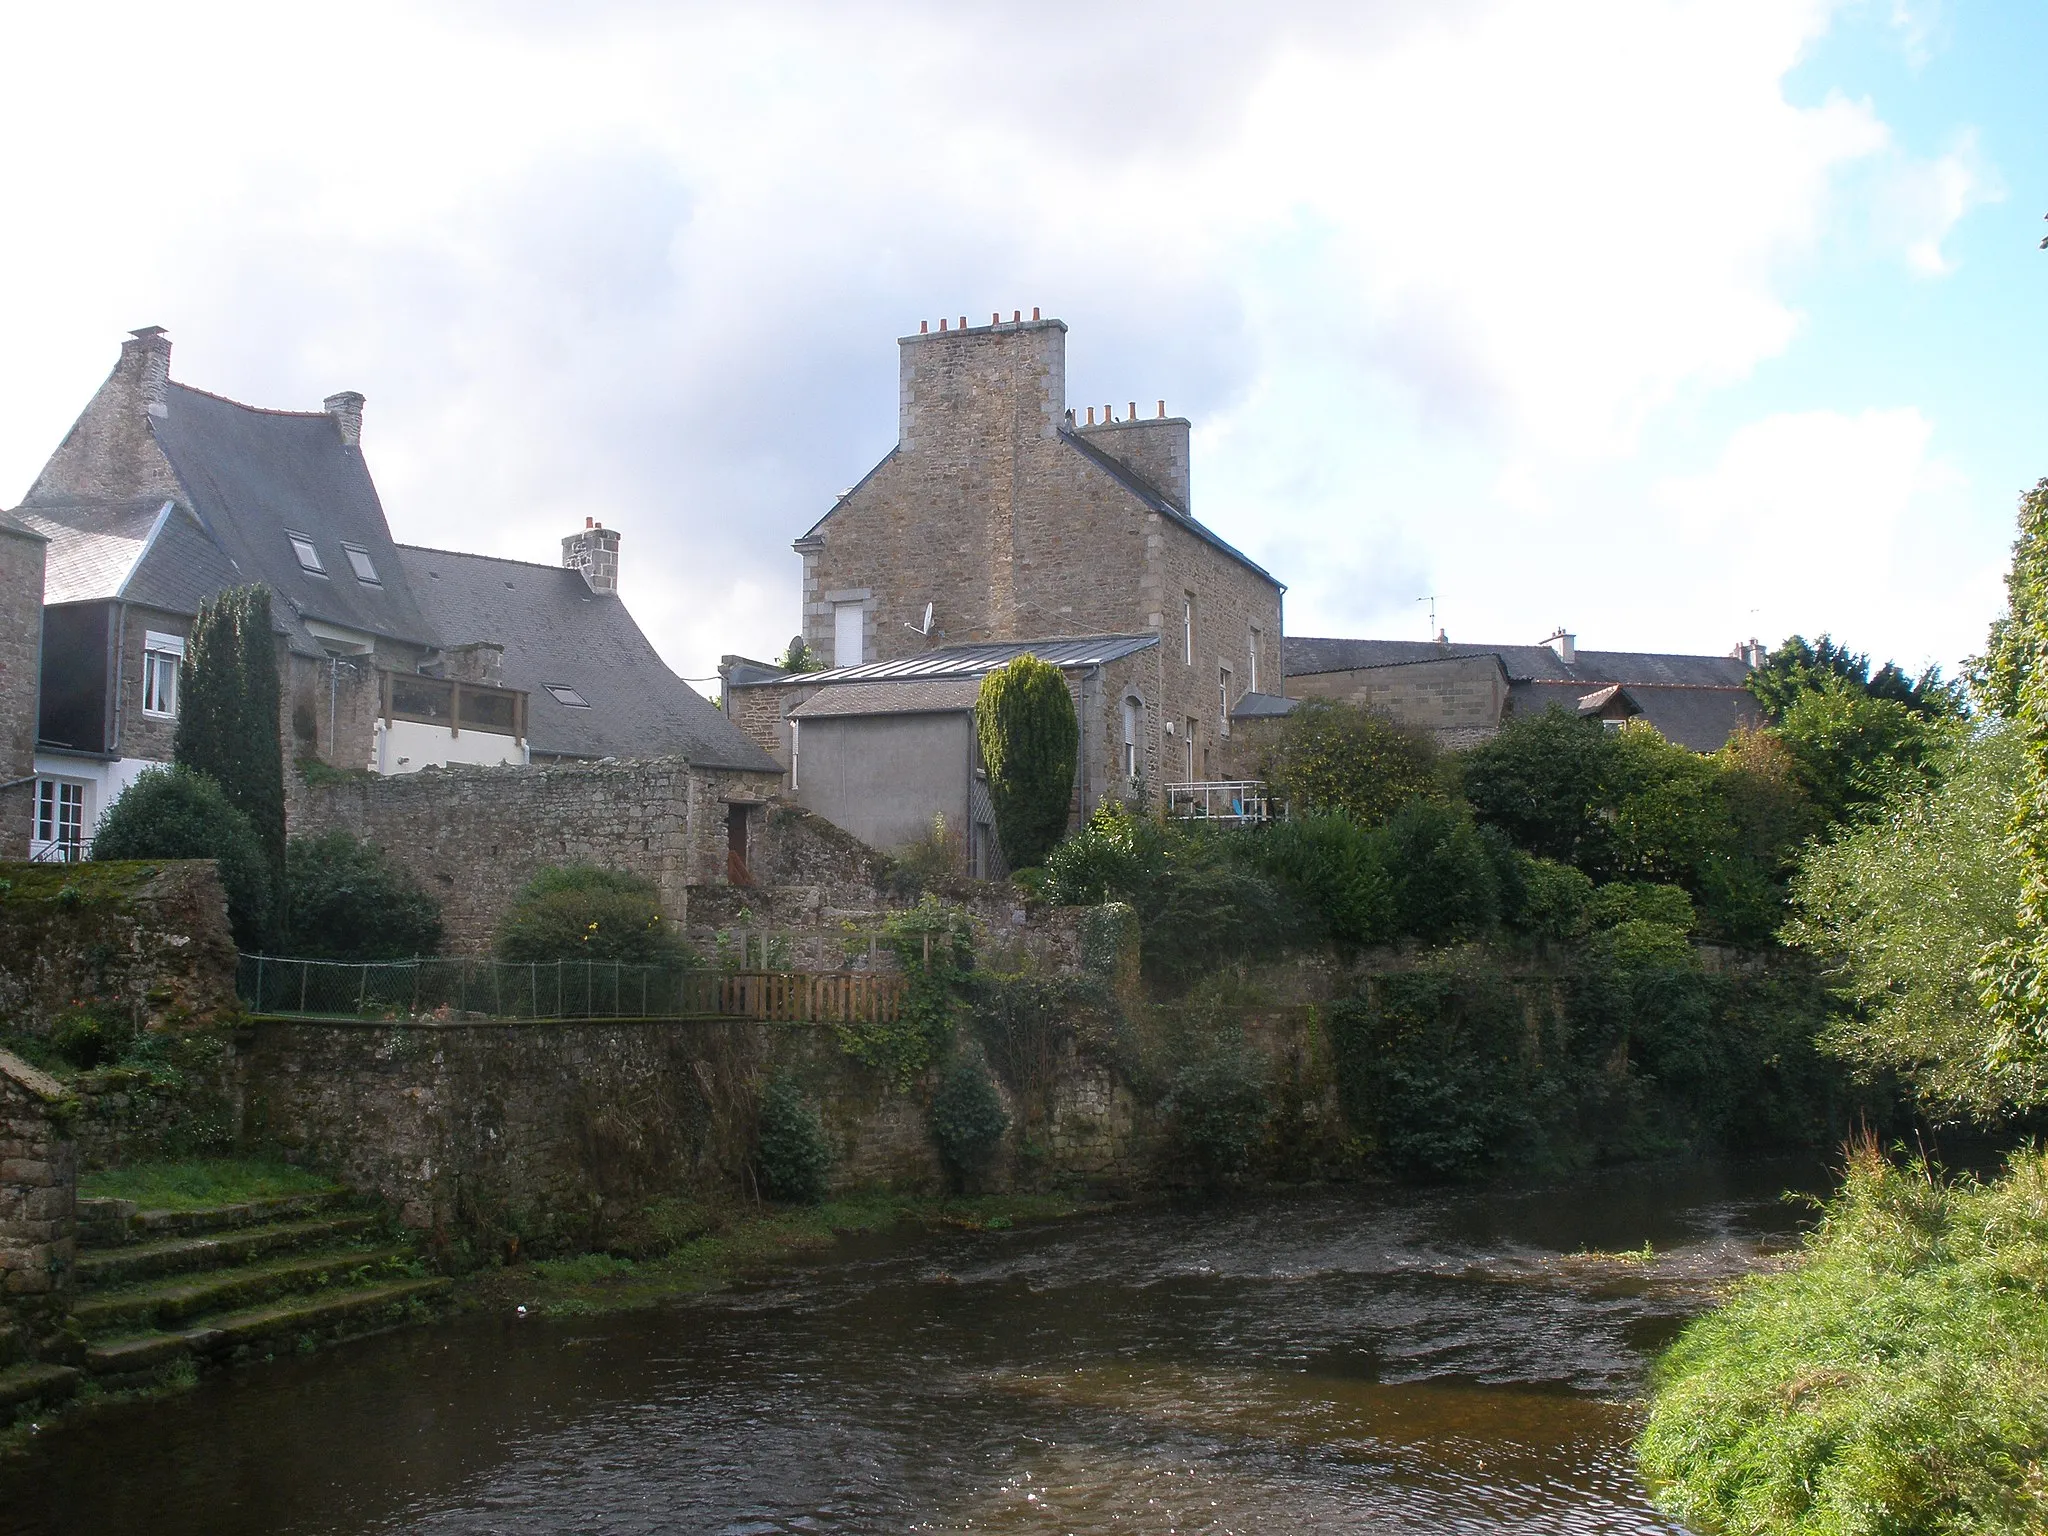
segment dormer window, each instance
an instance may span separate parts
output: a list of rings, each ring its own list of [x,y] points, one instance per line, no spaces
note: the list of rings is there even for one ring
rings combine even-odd
[[[287,531],[287,536],[304,573],[325,577],[327,573],[316,549],[310,538],[304,535]]]
[[[565,685],[544,685],[545,690],[559,703],[571,708],[590,708],[589,704],[575,688]]]
[[[359,582],[374,586],[382,584],[368,551],[357,545],[342,543],[342,548]]]

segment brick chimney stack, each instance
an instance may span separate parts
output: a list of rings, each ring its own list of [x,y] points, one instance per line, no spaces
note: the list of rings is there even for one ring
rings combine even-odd
[[[602,524],[587,517],[585,529],[562,539],[563,566],[580,571],[591,591],[598,593],[616,593],[618,584],[620,535],[618,531],[605,529]]]
[[[344,446],[356,447],[360,444],[365,397],[360,392],[344,391],[326,397],[323,403],[324,409],[334,420]]]

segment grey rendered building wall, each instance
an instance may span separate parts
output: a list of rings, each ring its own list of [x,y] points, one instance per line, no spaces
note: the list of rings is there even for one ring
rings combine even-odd
[[[873,847],[884,850],[897,849],[931,832],[934,815],[944,815],[949,828],[965,835],[969,822],[969,786],[976,758],[971,714],[963,712],[823,717],[801,722],[795,778],[797,802]]]

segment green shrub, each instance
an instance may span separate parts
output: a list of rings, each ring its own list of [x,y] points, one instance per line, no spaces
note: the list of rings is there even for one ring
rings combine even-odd
[[[976,733],[1003,852],[1012,869],[1040,864],[1066,831],[1076,764],[1079,726],[1063,672],[1027,653],[989,673],[982,682],[974,713]]]
[[[273,896],[269,861],[247,818],[232,806],[217,784],[202,774],[181,765],[145,770],[111,806],[93,838],[93,857],[99,860],[146,859],[215,859],[226,895],[229,920],[237,943],[249,951],[264,948],[272,933]]]
[[[1580,871],[1552,860],[1524,855],[1519,864],[1515,906],[1503,916],[1516,927],[1533,936],[1556,944],[1580,937],[1586,930],[1594,888],[1592,880]]]
[[[1218,1188],[1241,1180],[1249,1169],[1269,1117],[1265,1064],[1234,1025],[1209,1029],[1182,1044],[1183,1062],[1169,1079],[1164,1101],[1174,1162],[1205,1188]]]
[[[1386,942],[1394,934],[1396,878],[1389,867],[1390,839],[1367,830],[1342,810],[1300,815],[1258,830],[1246,844],[1248,857],[1262,872],[1291,893],[1298,911],[1313,918],[1318,929],[1343,945],[1364,946]]]
[[[755,1165],[763,1188],[773,1199],[793,1203],[818,1203],[827,1191],[832,1152],[819,1112],[792,1076],[784,1072],[773,1079],[762,1095]]]
[[[687,965],[695,960],[664,917],[654,885],[640,875],[588,865],[570,865],[541,870],[526,887],[499,924],[494,947],[499,959],[520,964],[582,959],[648,964]]]
[[[1496,1165],[1512,1145],[1536,1130],[1531,1074],[1525,1052],[1524,1001],[1512,981],[1492,967],[1446,961],[1421,970],[1372,978],[1365,993],[1331,1006],[1328,1017],[1337,1057],[1340,1102],[1353,1129],[1371,1140],[1392,1170],[1412,1177],[1459,1179],[1477,1177]]]
[[[1095,811],[1083,829],[1048,852],[1038,895],[1057,905],[1091,906],[1114,900],[1132,901],[1151,891],[1163,874],[1170,831],[1158,821],[1137,814],[1120,801],[1107,801]]]
[[[1689,933],[1695,925],[1695,909],[1691,898],[1682,888],[1664,884],[1616,881],[1600,886],[1592,892],[1585,913],[1594,928],[1608,929],[1629,922],[1655,923]]]
[[[95,1000],[78,1003],[58,1014],[51,1024],[46,1047],[58,1060],[73,1068],[88,1070],[116,1060],[128,1049],[135,1036],[133,1021],[115,1006]]]
[[[1500,878],[1494,849],[1462,808],[1425,801],[1410,801],[1386,824],[1387,862],[1393,876],[1393,910],[1396,930],[1434,944],[1481,934],[1496,924],[1500,911]]]
[[[1381,714],[1353,704],[1310,699],[1299,701],[1281,723],[1260,767],[1275,793],[1289,802],[1294,813],[1341,812],[1363,828],[1380,825],[1412,799],[1441,797],[1437,745],[1428,733],[1402,727]]]
[[[943,1164],[956,1188],[966,1190],[989,1168],[1000,1146],[1009,1121],[995,1084],[980,1054],[969,1051],[957,1056],[942,1077],[930,1109],[932,1132]]]
[[[2048,1157],[2036,1150],[2019,1154],[1996,1183],[1944,1182],[1922,1165],[1894,1168],[1868,1143],[1853,1155],[1844,1185],[1792,1268],[1743,1281],[1725,1305],[1692,1323],[1654,1369],[1651,1413],[1636,1450],[1645,1476],[1665,1510],[1699,1529],[1754,1536],[2014,1536],[2048,1528]]]
[[[439,904],[410,874],[391,863],[383,850],[340,829],[320,835],[291,839],[287,853],[288,950],[295,956],[357,961],[391,960],[436,953],[443,937]]]

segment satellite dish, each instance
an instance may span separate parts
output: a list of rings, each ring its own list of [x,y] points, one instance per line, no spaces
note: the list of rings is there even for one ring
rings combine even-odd
[[[922,626],[914,625],[905,622],[904,626],[928,638],[932,633],[934,617],[934,604],[928,601],[924,613]]]

